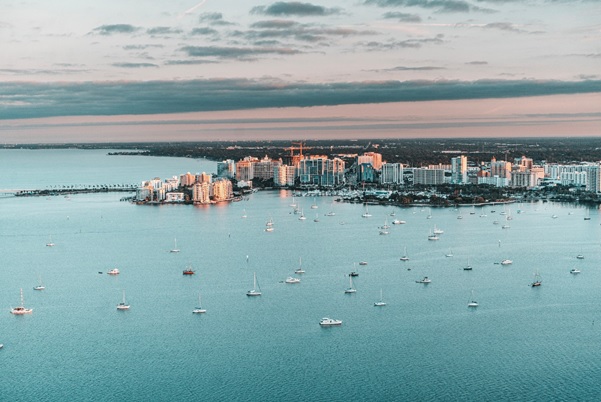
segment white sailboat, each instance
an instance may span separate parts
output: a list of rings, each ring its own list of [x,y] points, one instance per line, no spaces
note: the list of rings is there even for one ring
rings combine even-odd
[[[180,251],[177,246],[177,240],[175,237],[174,242],[174,248],[170,250],[170,253],[179,253]]]
[[[306,217],[304,215],[304,210],[301,209],[301,214],[299,218],[297,219],[302,220],[306,220]]]
[[[468,299],[468,307],[478,307],[478,303],[475,299],[473,289],[471,292],[471,297],[469,301]]]
[[[248,291],[247,291],[246,295],[249,296],[259,296],[262,294],[256,278],[256,273],[253,273],[253,289]]]
[[[434,228],[433,233],[436,234],[443,234],[444,232],[445,231],[436,227],[438,226],[434,225]]]
[[[409,259],[409,258],[407,254],[407,250],[405,246],[404,251],[404,255],[401,257],[400,258],[401,261],[408,261]]]
[[[20,315],[31,314],[33,309],[29,308],[25,308],[24,305],[23,291],[21,287],[20,292],[21,305],[17,307],[11,308],[11,313],[14,315]]]
[[[386,306],[386,304],[387,303],[383,302],[382,292],[382,288],[380,291],[380,299],[379,301],[374,303],[374,306]]]
[[[202,308],[201,297],[201,295],[199,291],[198,298],[198,305],[193,311],[194,314],[199,314],[206,313],[207,310]]]
[[[49,236],[49,240],[46,244],[47,247],[51,247],[55,246],[55,244],[52,240],[51,236]]]
[[[318,207],[318,205],[316,203],[315,197],[313,200],[313,204],[311,205],[311,209],[317,209]]]
[[[294,271],[296,275],[297,274],[301,274],[305,273],[305,271],[302,267],[302,257],[299,257],[299,267]]]
[[[447,257],[453,257],[453,254],[452,249],[449,249],[449,252],[444,256]]]
[[[38,285],[33,287],[34,290],[36,290],[40,291],[45,289],[45,287],[42,282],[41,276],[38,276],[39,282],[39,284]]]
[[[242,214],[241,218],[247,218],[247,214],[245,209],[243,209],[243,216]]]
[[[541,278],[538,272],[537,271],[534,275],[534,280],[531,284],[531,287],[536,287],[541,286],[542,282]]]
[[[352,279],[352,275],[349,275],[349,289],[348,287],[345,291],[345,293],[349,294],[352,293],[356,293],[356,289],[354,288]]]
[[[293,194],[292,199],[292,204],[291,202],[290,207],[294,207],[293,208],[297,207],[296,200],[295,202],[295,197]]]
[[[368,218],[372,216],[369,212],[368,209],[367,205],[365,205],[365,211],[362,215],[363,218]]]
[[[117,310],[129,310],[130,306],[130,305],[126,303],[125,295],[125,291],[123,289],[122,294],[122,302],[120,302],[117,306]]]

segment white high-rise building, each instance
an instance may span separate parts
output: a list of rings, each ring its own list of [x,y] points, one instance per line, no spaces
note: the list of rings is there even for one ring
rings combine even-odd
[[[399,163],[383,163],[381,167],[380,184],[403,184],[403,164]]]

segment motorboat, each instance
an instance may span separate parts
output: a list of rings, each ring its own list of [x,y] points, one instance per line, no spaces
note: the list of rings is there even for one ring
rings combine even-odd
[[[407,221],[401,220],[396,219],[391,222],[396,225],[402,224],[405,224],[406,222]]]
[[[359,264],[360,265],[364,266],[369,264],[365,261],[360,261]]]
[[[416,281],[416,283],[428,284],[431,283],[431,279],[429,279],[426,275],[423,279],[419,280]]]
[[[570,273],[573,274],[578,274],[582,271],[578,270],[580,269],[574,268],[570,270]]]
[[[298,278],[292,277],[288,277],[285,281],[285,283],[292,284],[300,283],[302,281]]]
[[[115,268],[110,270],[107,273],[107,274],[112,275],[119,275],[120,273],[119,269]]]
[[[325,317],[320,320],[319,325],[324,326],[338,326],[342,325],[342,320],[338,320]]]
[[[500,264],[503,265],[508,265],[512,264],[513,261],[509,259],[506,259],[502,260]]]
[[[438,236],[434,234],[431,234],[428,236],[428,240],[435,241],[435,240],[439,240],[439,237]]]
[[[195,273],[195,271],[190,267],[189,267],[184,270],[183,271],[183,275],[194,275]]]
[[[580,254],[575,258],[580,259],[584,259],[584,256],[581,254]]]

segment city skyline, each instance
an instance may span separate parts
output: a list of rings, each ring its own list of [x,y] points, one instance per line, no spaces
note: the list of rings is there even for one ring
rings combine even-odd
[[[600,3],[583,0],[468,0],[384,0],[286,2],[199,1],[149,2],[134,1],[87,4],[66,0],[49,3],[34,1],[9,1],[0,20],[0,40],[5,54],[0,64],[0,139],[4,142],[194,141],[223,139],[418,138],[488,136],[598,136],[601,119],[601,50]]]

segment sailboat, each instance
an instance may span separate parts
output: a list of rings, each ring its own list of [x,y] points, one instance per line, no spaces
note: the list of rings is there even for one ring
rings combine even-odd
[[[40,291],[45,289],[45,287],[42,282],[41,277],[40,275],[38,278],[39,279],[39,283],[38,285],[33,287],[34,290],[36,290]]]
[[[387,303],[383,302],[382,293],[382,288],[380,291],[380,299],[379,301],[374,303],[374,306],[386,306],[386,304]]]
[[[254,273],[253,276],[253,289],[248,291],[247,291],[246,295],[249,296],[259,296],[262,294],[256,278],[256,273]]]
[[[46,244],[47,247],[52,247],[56,244],[52,242],[52,240],[51,236],[49,236],[49,240]]]
[[[117,310],[129,310],[130,306],[130,305],[126,303],[125,295],[125,291],[123,290],[122,294],[123,294],[122,298],[122,302],[120,302],[117,306]]]
[[[445,231],[436,227],[438,226],[434,225],[434,228],[433,233],[436,234],[443,234],[444,232]]]
[[[409,258],[407,254],[407,250],[405,246],[404,251],[404,255],[401,257],[400,258],[401,261],[408,261],[409,259]]]
[[[368,218],[372,216],[369,212],[368,209],[367,205],[365,205],[365,211],[362,215],[363,218]]]
[[[295,208],[297,205],[295,200],[295,196],[293,194],[292,199],[292,203],[290,204],[290,208],[291,207]]]
[[[478,303],[474,298],[474,293],[472,289],[471,293],[471,297],[469,301],[468,302],[468,307],[478,307]]]
[[[241,218],[247,218],[247,214],[245,209],[243,209],[243,216],[242,214]]]
[[[174,248],[169,251],[172,253],[177,253],[181,251],[177,248],[177,241],[178,240],[174,239]]]
[[[24,304],[23,291],[21,287],[20,292],[21,305],[17,307],[11,308],[11,313],[14,315],[20,315],[31,314],[33,309],[29,308],[29,309],[24,307]]]
[[[315,197],[313,200],[313,204],[311,205],[311,209],[317,209],[318,207],[318,205],[316,203]]]
[[[301,216],[297,219],[302,220],[306,220],[306,217],[304,215],[304,210],[301,209]]]
[[[536,287],[541,286],[542,282],[540,275],[539,275],[537,271],[534,275],[534,280],[531,284],[531,287]]]
[[[471,271],[473,269],[471,265],[470,266],[469,258],[468,256],[466,267],[465,265],[463,269],[463,270],[467,270]]]
[[[356,289],[354,288],[352,279],[352,275],[349,275],[349,289],[348,287],[345,291],[346,294],[355,293],[356,293]]]
[[[319,222],[319,214],[316,214],[315,219],[314,217],[314,222]]]
[[[295,274],[300,274],[305,273],[305,271],[302,267],[302,257],[299,257],[299,266],[295,271],[294,270]]]
[[[589,210],[588,207],[586,210],[586,214],[584,218],[584,220],[589,220],[591,219],[589,215]]]
[[[202,306],[201,299],[201,295],[199,291],[198,300],[198,305],[193,311],[194,314],[199,314],[206,313],[206,309],[203,309]]]
[[[435,241],[435,240],[439,240],[439,238],[435,233],[434,235],[431,231],[430,234],[428,236],[428,240]]]
[[[452,249],[449,249],[449,252],[444,256],[447,257],[453,257],[453,254]]]

